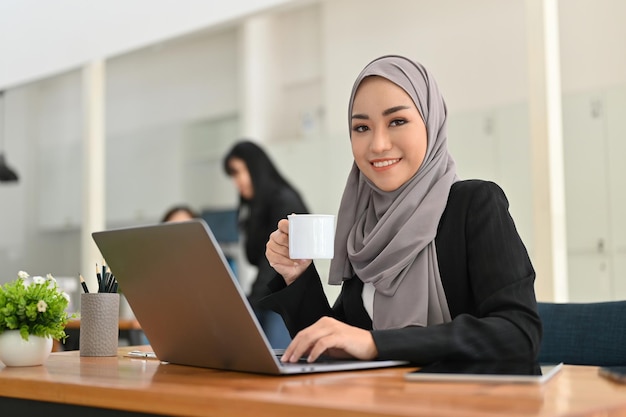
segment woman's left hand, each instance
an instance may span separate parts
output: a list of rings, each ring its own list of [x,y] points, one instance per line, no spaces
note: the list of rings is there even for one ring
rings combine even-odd
[[[286,349],[281,360],[285,362],[297,362],[302,356],[307,356],[308,362],[314,362],[322,354],[337,358],[355,358],[363,360],[373,360],[379,355],[370,331],[349,325],[330,317],[323,317],[314,324],[299,332]]]

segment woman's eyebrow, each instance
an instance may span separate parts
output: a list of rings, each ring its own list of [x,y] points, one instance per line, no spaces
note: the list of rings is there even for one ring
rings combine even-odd
[[[393,113],[401,110],[410,109],[410,106],[400,105],[399,106],[395,106],[390,108],[383,111],[382,115],[385,116],[389,115]],[[368,118],[370,117],[365,114],[353,114],[351,118],[354,119],[361,119],[365,120],[370,119]]]
[[[408,106],[401,105],[399,106],[394,106],[382,112],[383,116],[386,116],[393,113],[401,110],[410,109],[410,107]]]

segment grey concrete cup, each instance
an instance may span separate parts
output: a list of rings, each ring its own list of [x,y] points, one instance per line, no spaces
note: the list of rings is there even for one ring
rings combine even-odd
[[[81,293],[80,322],[80,338],[79,342],[80,356],[116,356],[118,347],[119,323],[119,293]]]

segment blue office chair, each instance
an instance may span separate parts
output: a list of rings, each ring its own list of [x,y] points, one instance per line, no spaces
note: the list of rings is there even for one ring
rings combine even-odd
[[[539,357],[541,363],[560,362],[576,365],[608,366],[613,365],[626,365],[626,301],[612,301],[610,302],[582,303],[552,303],[542,302],[538,303],[538,312],[543,324],[543,337]]]

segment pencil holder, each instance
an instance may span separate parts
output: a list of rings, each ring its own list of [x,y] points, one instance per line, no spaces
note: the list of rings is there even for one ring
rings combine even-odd
[[[116,356],[118,347],[119,325],[119,293],[86,293],[81,295],[81,300],[80,335],[79,342],[80,356]]]

